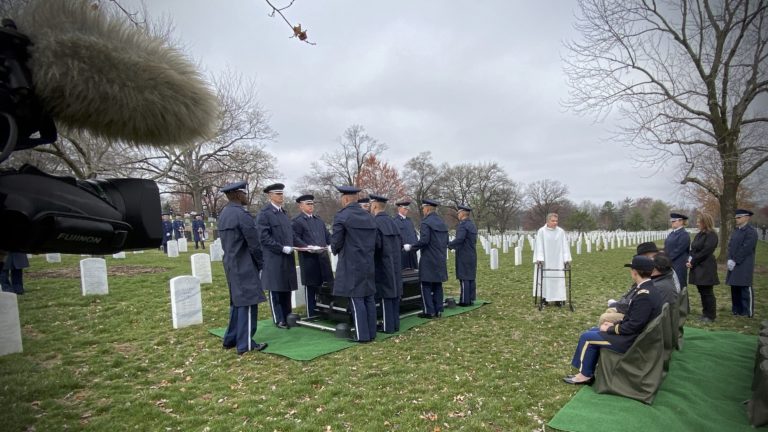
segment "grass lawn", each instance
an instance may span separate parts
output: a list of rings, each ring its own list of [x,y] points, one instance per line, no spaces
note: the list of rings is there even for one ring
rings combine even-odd
[[[25,277],[26,294],[19,297],[24,353],[0,357],[0,404],[3,408],[2,431],[118,430],[166,431],[449,431],[453,430],[484,431],[544,430],[544,425],[579,389],[561,383],[561,377],[572,372],[569,363],[579,332],[594,324],[607,299],[620,297],[631,281],[622,265],[633,256],[635,246],[574,256],[573,275],[575,314],[563,308],[534,309],[531,293],[533,268],[527,244],[522,266],[514,267],[514,253],[500,254],[500,270],[490,271],[488,256],[479,251],[478,297],[493,302],[473,312],[429,322],[400,336],[340,351],[306,363],[263,353],[249,353],[243,356],[221,349],[221,341],[208,333],[207,328],[225,326],[228,318],[228,293],[221,263],[213,263],[214,284],[203,285],[204,325],[172,330],[169,297],[169,278],[190,273],[190,252],[172,260],[157,251],[128,255],[124,261],[106,257],[110,272],[108,296],[81,296],[78,263],[80,256],[64,256],[61,264],[47,264],[43,256],[34,256]],[[757,334],[761,320],[768,318],[768,244],[760,242],[757,253],[755,319],[733,318],[730,313],[730,289],[724,285],[716,287],[719,320],[706,326],[697,321],[702,306],[695,287],[691,287],[691,326]],[[445,288],[448,295],[458,295],[458,285],[452,275]],[[269,317],[268,305],[261,304],[260,319]]]

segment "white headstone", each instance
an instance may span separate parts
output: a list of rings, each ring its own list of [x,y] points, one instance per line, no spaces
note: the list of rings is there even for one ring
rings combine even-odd
[[[592,249],[592,243],[590,239],[587,239],[586,242],[586,251],[587,253],[591,253]]]
[[[143,254],[144,252],[144,250],[137,250],[132,252],[134,253],[132,254]]]
[[[514,248],[515,254],[515,265],[517,266],[522,265],[522,251],[520,247],[516,247]]]
[[[50,253],[46,254],[46,261],[49,263],[60,263],[61,261],[61,254],[59,253]]]
[[[175,241],[169,240],[167,243],[167,256],[173,258],[178,257],[179,255],[178,247],[178,243]]]
[[[171,279],[170,284],[171,307],[173,327],[176,329],[196,324],[201,324],[203,323],[200,281],[197,277],[191,276],[179,276]]]
[[[111,256],[115,259],[125,259],[126,257],[126,256],[125,252],[121,252],[114,254]]]
[[[178,252],[188,252],[188,243],[186,238],[179,238],[177,241],[178,248]]]
[[[576,244],[576,254],[579,255],[581,254],[582,243],[581,241],[577,241]]]
[[[223,257],[224,253],[223,249],[220,243],[213,242],[210,246],[210,260],[213,262],[219,262],[223,261]]]
[[[509,246],[508,242],[504,241],[503,243],[503,247],[502,252],[505,254],[509,252]]]
[[[292,291],[292,296],[291,300],[292,304],[292,308],[301,307],[306,306],[306,294],[305,290],[301,276],[301,271],[300,266],[296,266],[297,281],[297,285],[298,289],[296,291]]]
[[[108,286],[106,261],[102,258],[87,258],[80,261],[81,284],[82,288],[82,295],[101,295],[108,294]]]
[[[198,278],[201,284],[204,283],[212,283],[212,277],[211,260],[209,255],[204,253],[198,253],[191,256],[191,261],[192,275]]]
[[[16,294],[8,292],[0,292],[0,356],[15,353],[22,352],[22,340],[18,306]]]
[[[499,262],[498,249],[494,248],[491,249],[490,260],[490,269],[493,270],[497,270],[499,267]]]

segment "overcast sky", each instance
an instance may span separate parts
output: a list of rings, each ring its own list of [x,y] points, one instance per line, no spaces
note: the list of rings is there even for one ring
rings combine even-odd
[[[563,41],[573,36],[575,1],[538,2],[526,1],[441,1],[393,0],[383,1],[297,0],[285,13],[289,20],[306,28],[314,47],[289,38],[291,30],[279,16],[269,17],[270,8],[264,0],[213,1],[207,0],[151,0],[147,8],[155,17],[168,13],[175,26],[175,34],[190,54],[210,72],[229,68],[257,81],[262,105],[271,113],[271,126],[280,136],[266,147],[276,157],[289,193],[298,193],[293,185],[322,153],[335,151],[342,132],[353,123],[363,125],[369,134],[390,147],[382,157],[400,170],[407,160],[423,151],[431,151],[435,163],[498,162],[514,181],[526,183],[550,178],[568,185],[570,199],[578,204],[587,199],[596,203],[648,196],[677,204],[680,200],[678,185],[673,182],[671,169],[659,172],[632,159],[632,149],[609,141],[612,122],[599,123],[564,110],[561,103],[568,94],[562,67]]]

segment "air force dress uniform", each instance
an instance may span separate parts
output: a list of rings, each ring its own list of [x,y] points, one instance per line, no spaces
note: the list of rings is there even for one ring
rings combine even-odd
[[[172,226],[173,224],[174,239],[179,240],[177,239],[185,238],[185,224],[183,219],[179,218],[174,220]]]
[[[476,277],[477,261],[476,244],[478,231],[473,221],[467,217],[459,222],[456,231],[456,235],[454,239],[448,243],[448,248],[456,250],[455,264],[456,276],[460,283],[460,295],[459,306],[467,306],[472,304],[476,298]],[[462,211],[471,212],[471,208],[464,205],[459,205],[458,209]]]
[[[163,234],[162,243],[162,248],[164,253],[167,253],[167,245],[168,241],[173,239],[173,233],[174,231],[172,222],[169,220],[162,220],[162,236]],[[163,216],[170,215],[167,213],[163,213]]]
[[[333,275],[330,258],[327,252],[327,247],[330,243],[330,235],[324,222],[319,217],[302,212],[291,220],[294,234],[294,245],[297,247],[318,246],[325,249],[317,253],[298,251],[301,274],[301,279],[306,289],[306,295],[307,317],[315,316],[316,304],[316,295],[323,283],[333,283]],[[295,202],[309,204],[313,203],[314,196],[308,194],[298,197]]]
[[[664,250],[671,262],[681,288],[687,285],[687,276],[688,270],[686,265],[690,254],[690,236],[683,225],[669,233],[664,243]],[[670,221],[682,220],[684,221],[689,218],[684,215],[676,213],[670,213]]]
[[[393,333],[400,330],[400,300],[403,292],[402,281],[401,252],[403,243],[399,229],[394,221],[385,211],[381,211],[373,217],[377,228],[377,247],[374,255],[375,271],[376,298],[381,298],[383,327],[384,333]],[[370,199],[375,202],[385,203],[389,200],[381,195],[370,194]]]
[[[194,219],[192,222],[193,239],[195,243],[195,249],[198,249],[198,243],[202,243],[202,248],[205,249],[205,239],[204,235],[205,231],[205,222],[201,219]]]
[[[448,279],[447,272],[447,256],[448,234],[447,226],[437,212],[433,211],[422,219],[420,230],[420,238],[418,242],[412,245],[411,250],[421,250],[421,255],[419,266],[419,274],[421,285],[423,308],[422,317],[430,318],[439,317],[443,310],[443,283]],[[423,199],[423,206],[438,207],[439,203],[429,199]]]
[[[735,228],[731,235],[727,248],[728,268],[726,275],[726,284],[731,286],[732,304],[732,314],[740,316],[753,317],[754,296],[752,285],[755,260],[755,254],[758,237],[756,229],[748,222]],[[750,217],[754,213],[748,210],[738,209],[735,213],[736,217]]]
[[[393,218],[399,229],[403,243],[412,245],[416,243],[418,240],[417,234],[411,219],[406,216],[396,214]],[[401,265],[403,269],[418,269],[418,258],[416,250],[404,251],[401,251]],[[402,207],[406,208],[410,205],[410,201],[402,201],[395,203],[398,208]]]
[[[350,298],[349,302],[357,336],[357,342],[367,342],[376,338],[376,312],[374,296],[376,292],[374,254],[376,247],[376,227],[373,217],[362,209],[357,202],[351,202],[336,213],[334,219],[331,238],[332,252],[338,256],[336,276],[332,295]],[[344,195],[353,195],[358,193],[360,189],[350,186],[340,186],[336,188]]]
[[[277,206],[270,201],[260,212],[257,218],[257,224],[264,262],[261,278],[263,287],[269,291],[272,311],[272,318],[275,325],[280,328],[287,329],[287,317],[291,312],[291,292],[297,290],[297,279],[293,249],[294,242],[291,221],[283,209]],[[264,189],[264,193],[282,193],[284,185],[277,183],[268,186]]]
[[[259,277],[259,271],[262,267],[262,256],[254,219],[241,204],[231,202],[223,208],[218,218],[218,230],[224,252],[223,263],[230,295],[230,320],[223,339],[223,347],[228,348],[236,348],[239,354],[252,350],[262,350],[267,344],[258,344],[252,340],[257,329],[258,315],[258,303],[266,301]],[[223,188],[221,192],[231,192],[237,190],[245,190],[246,182],[231,183]]]

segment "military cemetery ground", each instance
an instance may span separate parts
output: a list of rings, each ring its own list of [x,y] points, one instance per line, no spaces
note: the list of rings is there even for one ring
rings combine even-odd
[[[580,331],[594,325],[608,298],[619,297],[631,282],[624,265],[634,253],[635,244],[577,253],[573,246],[573,311],[549,306],[538,312],[531,297],[533,268],[529,244],[522,249],[522,265],[515,266],[515,246],[498,251],[498,270],[490,269],[490,257],[478,242],[478,297],[491,303],[468,313],[429,321],[398,336],[328,354],[306,363],[256,351],[240,356],[221,348],[221,340],[208,333],[210,328],[227,326],[228,292],[221,262],[211,262],[212,283],[196,284],[191,278],[174,280],[176,306],[202,303],[202,325],[198,314],[183,314],[172,320],[171,280],[191,273],[191,250],[171,259],[159,251],[105,258],[108,284],[99,278],[100,257],[61,255],[60,262],[37,254],[25,274],[25,294],[18,297],[23,352],[0,357],[0,403],[3,407],[2,431],[102,430],[263,431],[486,431],[545,430],[545,425],[580,388],[561,383],[562,376],[573,372],[569,364]],[[716,286],[718,320],[711,325],[697,322],[701,306],[695,287],[691,287],[691,313],[688,326],[756,335],[761,321],[768,318],[768,244],[759,242],[755,278],[755,318],[732,318],[728,286]],[[459,287],[453,275],[453,255],[449,253],[448,295],[457,296]],[[80,267],[84,258],[89,291],[99,295],[83,295]],[[268,305],[260,305],[259,319],[269,318]]]

